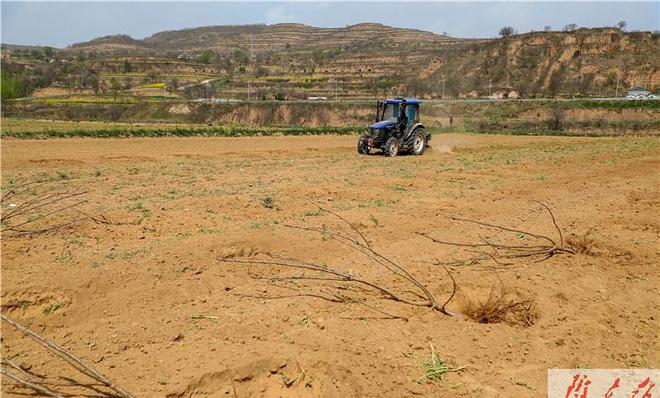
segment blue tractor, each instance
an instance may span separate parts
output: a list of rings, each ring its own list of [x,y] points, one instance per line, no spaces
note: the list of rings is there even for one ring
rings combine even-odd
[[[379,149],[387,156],[394,156],[405,153],[416,155],[422,155],[432,136],[425,131],[424,127],[419,120],[419,108],[421,101],[417,99],[394,98],[383,101],[378,101],[377,106],[376,123],[369,126],[369,130],[360,136],[357,146],[358,153],[366,155],[371,153],[371,149]]]

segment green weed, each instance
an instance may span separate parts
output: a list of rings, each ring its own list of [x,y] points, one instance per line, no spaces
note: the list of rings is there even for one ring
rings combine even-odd
[[[140,250],[126,250],[124,251],[111,251],[108,255],[107,253],[106,258],[113,260],[116,259],[126,260],[131,258],[138,254]]]
[[[272,225],[278,225],[280,221],[273,219],[275,220],[267,220],[256,222],[254,222],[248,225],[249,230],[250,229],[260,229],[260,228]]]
[[[56,258],[56,261],[61,264],[69,263],[73,260],[73,256],[71,252],[68,248],[64,248]]]
[[[286,136],[291,135],[295,136],[312,135],[354,135],[362,131],[364,127],[266,127],[220,126],[185,128],[180,127],[170,128],[141,128],[129,126],[125,128],[110,127],[112,128],[86,129],[73,128],[66,130],[20,131],[3,131],[3,137],[20,138],[57,138],[80,137],[106,138],[119,137],[150,137],[173,136],[181,137],[202,136],[234,137],[255,136]]]
[[[66,305],[63,303],[56,303],[48,306],[43,309],[43,313],[47,315],[53,313],[59,309],[64,307]]]
[[[210,315],[198,314],[196,315],[192,315],[191,318],[193,320],[209,320],[215,322],[217,322],[220,318],[216,316]]]
[[[203,227],[199,229],[199,233],[208,234],[216,234],[221,233],[225,230],[222,228],[215,228]]]
[[[431,354],[429,358],[422,365],[424,372],[424,377],[428,380],[434,381],[435,380],[441,380],[446,375],[451,372],[457,372],[467,367],[465,366],[454,368],[446,361],[439,357],[435,352],[433,346],[431,346]]]
[[[262,199],[262,206],[265,208],[271,209],[274,207],[273,202],[273,198],[269,196],[267,196]]]
[[[319,216],[323,213],[322,212],[320,209],[316,209],[316,210],[305,211],[303,215],[307,217],[318,216]]]
[[[69,174],[63,171],[56,171],[56,178],[59,179],[68,179],[70,178]]]

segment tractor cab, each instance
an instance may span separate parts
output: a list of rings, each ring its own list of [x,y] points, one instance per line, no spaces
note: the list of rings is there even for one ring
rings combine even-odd
[[[419,113],[421,101],[417,99],[395,98],[377,102],[376,122],[369,126],[369,130],[362,135],[358,142],[358,153],[367,155],[373,149],[379,149],[388,156],[394,156],[399,153],[411,153],[420,156],[424,151],[431,137],[425,130],[419,119]]]
[[[391,122],[396,123],[401,115],[405,113],[409,124],[412,122],[419,122],[419,106],[421,102],[415,99],[389,99],[382,102],[377,103],[378,110],[377,117],[377,122]]]

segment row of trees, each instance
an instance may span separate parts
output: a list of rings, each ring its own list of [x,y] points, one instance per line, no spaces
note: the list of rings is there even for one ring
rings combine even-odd
[[[276,63],[283,64],[288,64],[289,73],[306,73],[313,74],[320,68],[336,59],[344,50],[340,49],[322,49],[316,48],[308,53],[300,54],[295,58],[288,58],[288,53],[280,53],[272,51],[262,52],[253,52],[242,49],[236,49],[230,53],[219,53],[212,50],[206,50],[202,52],[197,56],[192,58],[184,57],[187,59],[193,59],[203,64],[216,66],[231,76],[236,72],[242,73],[246,73],[250,68],[257,77],[268,76],[269,70],[263,66]]]
[[[505,26],[500,29],[499,34],[500,36],[505,38],[517,34],[517,31],[513,27],[509,26]],[[564,26],[562,30],[564,32],[575,32],[578,28],[578,24],[572,23]],[[616,27],[623,31],[627,26],[627,22],[622,20],[617,23]],[[548,32],[552,30],[552,27],[549,25],[544,26],[544,31]]]
[[[8,99],[29,96],[35,89],[53,86],[57,86],[75,90],[81,90],[90,89],[98,91],[99,87],[99,76],[95,69],[83,64],[76,64],[56,62],[33,65],[26,65],[9,62],[2,62],[2,99]]]
[[[18,56],[23,56],[32,58],[40,60],[48,60],[54,57],[56,49],[47,46],[42,48],[33,48],[17,49],[12,52]]]

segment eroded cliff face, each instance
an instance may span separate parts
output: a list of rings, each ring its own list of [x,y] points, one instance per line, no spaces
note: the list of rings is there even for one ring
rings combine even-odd
[[[625,33],[617,29],[608,28],[604,29],[580,29],[574,32],[542,32],[525,34],[489,42],[468,45],[464,54],[458,54],[454,57],[440,55],[430,62],[434,66],[424,71],[430,83],[436,86],[444,80],[452,94],[459,96],[469,94],[482,95],[499,87],[510,87],[524,94],[585,94],[602,93],[607,96],[615,89],[618,79],[620,93],[633,86],[640,86],[655,90],[660,83],[660,37],[649,32]]]

